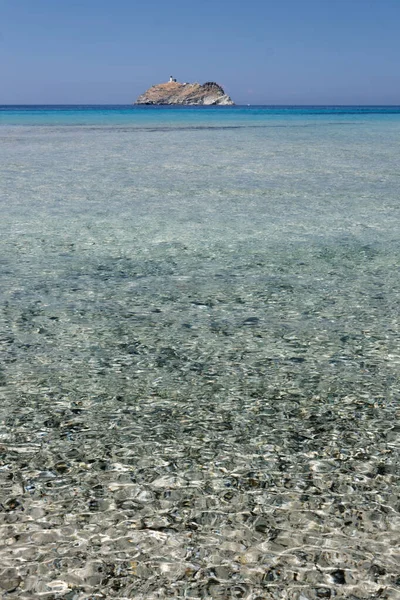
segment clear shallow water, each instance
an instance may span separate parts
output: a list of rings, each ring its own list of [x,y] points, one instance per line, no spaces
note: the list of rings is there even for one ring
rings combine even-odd
[[[400,120],[398,109],[153,109],[118,108],[0,110],[0,170],[3,203],[0,224],[1,379],[0,432],[1,560],[0,587],[9,598],[289,598],[398,598],[400,590],[399,555],[398,405],[399,391],[399,201],[398,148]]]

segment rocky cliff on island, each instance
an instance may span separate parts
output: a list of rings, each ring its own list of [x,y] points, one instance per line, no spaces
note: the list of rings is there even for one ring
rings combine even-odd
[[[179,83],[171,77],[169,82],[155,85],[151,87],[136,100],[135,104],[140,105],[197,105],[216,106],[214,105],[225,106],[234,105],[234,103],[228,95],[224,91],[222,87],[216,83],[212,82],[208,82],[202,85],[198,83]]]

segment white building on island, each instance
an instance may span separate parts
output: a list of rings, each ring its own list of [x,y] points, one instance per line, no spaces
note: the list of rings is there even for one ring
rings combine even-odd
[[[169,81],[170,82],[176,82],[177,81],[175,77],[174,79],[172,75],[171,74]]]

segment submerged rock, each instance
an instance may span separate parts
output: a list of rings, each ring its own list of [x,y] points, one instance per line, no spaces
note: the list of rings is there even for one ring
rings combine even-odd
[[[134,104],[158,105],[234,105],[232,99],[226,94],[221,86],[214,82],[207,82],[202,85],[198,83],[181,83],[174,81],[151,86],[144,94],[141,94]]]

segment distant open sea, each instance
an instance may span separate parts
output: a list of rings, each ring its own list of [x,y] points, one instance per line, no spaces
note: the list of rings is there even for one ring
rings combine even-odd
[[[0,595],[11,599],[86,600],[97,598],[150,600],[164,598],[312,600],[331,598],[392,600],[400,597],[399,410],[400,386],[400,106],[347,106],[273,107],[0,106]]]
[[[148,126],[170,127],[195,126],[208,126],[218,127],[231,125],[235,127],[273,125],[284,121],[288,124],[304,120],[322,123],[329,119],[333,122],[339,116],[343,122],[358,120],[361,116],[369,122],[377,118],[397,119],[400,112],[400,106],[263,106],[201,107],[113,105],[50,105],[0,106],[0,125],[52,125],[111,126],[122,125],[142,128]]]

